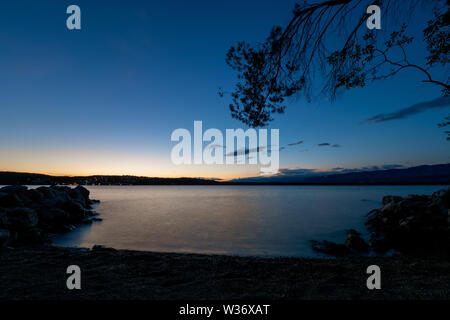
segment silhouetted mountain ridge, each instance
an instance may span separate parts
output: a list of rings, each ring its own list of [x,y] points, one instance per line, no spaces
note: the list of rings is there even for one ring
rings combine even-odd
[[[310,175],[306,174],[302,175],[280,175],[268,177],[259,177],[235,180],[232,182],[243,184],[315,184],[319,185],[323,184],[327,185],[342,184],[365,185],[382,184],[450,184],[450,164],[441,164],[437,165],[424,165],[402,169],[394,169],[367,171],[358,171],[346,173],[327,173]]]

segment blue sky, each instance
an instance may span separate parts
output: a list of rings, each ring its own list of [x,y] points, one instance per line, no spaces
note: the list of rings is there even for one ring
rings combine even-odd
[[[170,160],[170,151],[174,144],[170,140],[171,131],[178,128],[193,130],[193,120],[202,120],[204,128],[246,128],[231,117],[228,107],[229,99],[217,96],[218,88],[232,89],[237,77],[223,60],[229,47],[242,39],[251,42],[263,41],[274,24],[285,25],[290,19],[294,1],[132,1],[17,1],[3,2],[0,17],[0,36],[2,43],[0,54],[0,109],[0,170],[37,172],[55,174],[131,174],[155,176],[193,176],[230,178],[255,175],[258,171],[256,166],[173,166]],[[398,164],[407,166],[450,162],[449,145],[442,130],[436,126],[449,112],[449,108],[434,109],[400,120],[369,124],[360,122],[381,113],[387,113],[439,97],[441,89],[421,83],[422,75],[414,71],[405,71],[394,78],[344,93],[333,104],[322,98],[309,104],[300,97],[289,102],[286,114],[278,116],[269,128],[280,128],[280,145],[303,140],[302,144],[285,149],[280,154],[281,168],[329,169],[337,167],[352,168]],[[82,14],[82,31],[69,31],[66,27],[66,7],[71,4],[80,5]],[[339,144],[341,148],[317,147],[317,143]],[[412,56],[421,63],[422,52],[418,49]],[[437,76],[446,71],[437,69]]]

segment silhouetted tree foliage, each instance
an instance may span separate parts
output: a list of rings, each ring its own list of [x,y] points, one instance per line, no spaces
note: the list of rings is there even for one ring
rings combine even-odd
[[[407,1],[389,0],[330,0],[312,4],[306,1],[295,6],[293,17],[286,27],[274,26],[265,42],[254,45],[243,42],[231,47],[226,56],[226,63],[238,73],[238,81],[234,90],[231,94],[230,110],[233,117],[252,127],[264,126],[273,119],[273,115],[284,112],[286,98],[302,93],[310,101],[321,94],[334,101],[339,89],[363,87],[370,82],[391,77],[406,69],[415,69],[424,75],[423,81],[441,87],[443,96],[449,94],[449,79],[441,80],[435,79],[429,69],[436,65],[446,66],[449,58],[449,14],[450,0],[411,0]],[[411,15],[417,5],[433,6],[434,18],[428,22],[423,32],[423,38],[428,54],[425,67],[412,63],[407,57],[407,48],[415,39],[407,34],[407,24],[398,24],[397,30],[387,33],[382,30],[369,30],[366,26],[368,15],[366,10],[371,3],[381,6],[383,26],[389,19],[398,22],[403,13],[408,12],[405,19]],[[338,36],[344,40],[339,47],[331,47],[337,43],[331,39]],[[218,92],[222,97],[224,92]]]
[[[444,122],[439,124],[439,127],[445,127],[450,126],[450,113],[449,116],[444,119],[448,121],[446,121]],[[447,140],[449,140],[450,142],[450,130],[448,130],[444,132],[447,134]]]

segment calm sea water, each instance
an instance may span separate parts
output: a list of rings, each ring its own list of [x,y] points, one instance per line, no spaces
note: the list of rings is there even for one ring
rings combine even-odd
[[[315,256],[308,241],[313,239],[339,241],[345,241],[345,229],[352,228],[368,233],[364,226],[365,216],[370,210],[380,206],[382,197],[387,195],[429,194],[444,187],[440,186],[99,186],[87,188],[91,191],[91,198],[102,200],[96,210],[104,220],[88,226],[83,226],[70,233],[59,236],[54,239],[55,245],[68,246],[89,247],[99,244],[120,249],[149,250],[153,251],[207,253],[241,255],[295,256]]]

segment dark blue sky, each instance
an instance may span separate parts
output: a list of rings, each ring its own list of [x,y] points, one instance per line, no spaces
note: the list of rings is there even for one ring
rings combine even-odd
[[[28,171],[58,174],[132,174],[158,176],[200,176],[229,178],[256,175],[257,166],[173,166],[170,160],[170,151],[174,144],[170,140],[171,132],[178,127],[193,130],[193,120],[202,120],[204,128],[245,128],[241,123],[231,118],[227,99],[217,96],[219,86],[231,91],[237,77],[224,61],[227,48],[241,40],[255,42],[264,40],[273,24],[285,25],[290,19],[294,1],[86,1],[17,1],[2,2],[0,17],[0,38],[2,42],[0,53],[0,170]],[[360,123],[378,114],[388,113],[439,97],[441,89],[421,83],[422,75],[414,71],[405,71],[394,78],[345,93],[332,104],[322,98],[310,104],[300,97],[289,102],[286,114],[278,116],[269,128],[280,128],[280,145],[303,140],[302,144],[285,149],[280,154],[281,168],[331,169],[336,167],[353,168],[378,165],[397,164],[407,166],[450,162],[449,145],[442,130],[436,126],[449,112],[448,108],[433,109],[404,119],[378,123]],[[82,31],[69,31],[66,27],[66,7],[71,4],[80,5],[82,14]],[[419,49],[413,55],[417,63],[424,63]],[[317,147],[321,143],[340,144],[339,148]],[[435,74],[440,75],[445,71],[437,69]],[[427,19],[422,14],[416,21]]]

